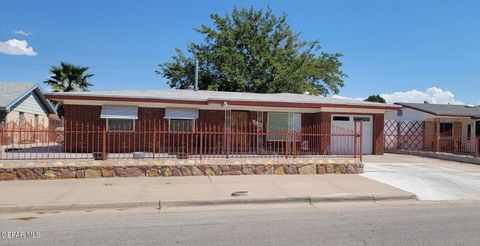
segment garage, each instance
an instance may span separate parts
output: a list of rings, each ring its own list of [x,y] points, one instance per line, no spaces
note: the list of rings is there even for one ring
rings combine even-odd
[[[373,154],[373,120],[372,116],[368,115],[353,115],[333,114],[331,120],[331,132],[332,134],[330,143],[331,153],[339,155],[344,154],[350,154],[353,152],[354,146],[351,136],[334,136],[337,134],[353,133],[355,128],[355,121],[363,121],[362,138],[362,154]],[[358,140],[357,145],[359,151],[359,142]],[[357,128],[361,125],[357,124]],[[358,128],[356,132],[360,132]]]

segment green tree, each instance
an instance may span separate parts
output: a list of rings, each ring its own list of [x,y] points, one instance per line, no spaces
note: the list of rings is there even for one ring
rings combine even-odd
[[[300,93],[309,92],[315,95],[326,95],[339,92],[339,88],[344,86],[344,79],[348,76],[340,70],[342,63],[338,60],[343,55],[339,53],[327,53],[321,50],[318,40],[312,41],[303,41],[299,39],[300,34],[292,31],[287,21],[285,13],[279,17],[275,16],[269,8],[256,10],[252,7],[239,9],[235,8],[230,15],[210,14],[214,27],[204,25],[194,30],[204,36],[204,43],[189,43],[188,48],[188,57],[177,47],[176,54],[172,57],[173,61],[160,64],[156,72],[168,79],[169,86],[173,88],[184,89],[193,85],[194,81],[195,59],[199,59],[199,89],[204,90],[233,91],[265,93],[278,93],[283,92]]]
[[[56,92],[63,92],[84,91],[88,91],[88,87],[93,85],[87,80],[95,74],[87,74],[86,71],[90,68],[86,67],[76,66],[72,64],[61,62],[59,66],[51,66],[50,70],[51,74],[48,80],[44,81],[47,84]]]
[[[385,99],[379,95],[370,95],[367,99],[363,100],[366,101],[371,102],[386,103]]]

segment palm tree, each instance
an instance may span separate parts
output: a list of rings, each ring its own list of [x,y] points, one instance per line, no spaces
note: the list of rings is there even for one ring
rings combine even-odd
[[[94,85],[87,80],[95,74],[85,74],[89,67],[76,66],[72,64],[61,62],[60,66],[52,66],[50,69],[51,74],[49,79],[45,81],[55,92],[63,92],[84,91],[88,91],[88,87]]]

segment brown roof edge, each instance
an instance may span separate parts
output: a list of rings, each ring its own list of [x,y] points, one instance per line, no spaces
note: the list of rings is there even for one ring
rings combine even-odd
[[[429,111],[421,109],[407,105],[406,105],[399,103],[395,103],[396,105],[400,105],[400,106],[412,109],[426,113],[431,114],[436,116],[451,117],[469,117],[473,119],[478,118],[480,118],[480,117],[477,117],[469,115],[454,115],[442,114],[438,114],[434,112]]]
[[[60,99],[93,100],[106,101],[129,102],[140,102],[163,103],[190,104],[202,105],[215,104],[222,104],[226,102],[231,105],[248,106],[259,106],[282,107],[318,108],[320,107],[341,108],[357,108],[370,109],[393,110],[397,110],[401,106],[393,105],[378,106],[362,105],[335,104],[317,103],[309,103],[287,102],[276,102],[254,101],[240,101],[218,100],[185,100],[169,99],[147,98],[118,97],[104,96],[95,96],[71,95],[45,94],[46,97],[51,100]]]
[[[254,101],[239,101],[217,100],[208,100],[208,103],[216,103],[220,104],[226,102],[231,105],[252,106],[259,106],[282,107],[289,107],[312,108],[326,107],[335,108],[357,108],[372,109],[395,110],[399,109],[400,107],[392,105],[390,106],[381,106],[359,105],[337,104],[315,103],[309,103],[287,102],[276,102]]]
[[[46,97],[51,100],[60,99],[89,100],[110,101],[133,102],[141,102],[164,103],[169,103],[188,104],[192,104],[205,105],[209,104],[205,101],[199,100],[187,100],[165,99],[143,98],[120,97],[102,96],[95,96],[73,95],[63,95],[49,94],[45,94]]]
[[[434,115],[438,115],[436,113],[425,110],[410,106],[402,104],[403,103],[394,103],[395,105],[399,105],[399,106],[408,108],[412,109],[426,113]]]

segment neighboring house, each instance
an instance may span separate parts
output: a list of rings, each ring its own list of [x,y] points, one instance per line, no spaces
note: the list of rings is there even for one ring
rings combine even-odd
[[[354,130],[354,121],[363,121],[363,135],[362,139],[363,153],[368,154],[383,154],[384,148],[384,142],[383,129],[385,112],[398,110],[401,106],[350,100],[338,99],[307,95],[285,93],[271,94],[183,90],[139,90],[137,91],[118,91],[55,93],[47,93],[47,98],[63,104],[65,122],[73,122],[77,124],[88,125],[98,128],[106,128],[107,134],[115,130],[125,132],[134,132],[146,122],[168,121],[169,131],[175,132],[182,128],[190,132],[194,132],[204,124],[216,125],[233,129],[252,124],[271,133],[277,130],[286,130],[299,131],[302,127],[315,126],[321,126],[326,135],[319,142],[323,154],[335,153],[340,149],[345,148],[346,142],[328,137],[336,129]],[[262,141],[272,142],[277,141],[273,135],[267,134]],[[66,146],[69,147],[69,135],[65,134]],[[73,126],[67,123],[65,127],[66,131]]]
[[[394,103],[403,107],[395,112],[388,112],[385,116],[386,120],[386,132],[392,129],[404,133],[396,134],[392,134],[392,143],[395,139],[399,145],[408,146],[417,146],[418,149],[458,153],[473,154],[477,151],[477,139],[480,135],[480,108],[476,106],[443,104],[433,104],[427,102],[423,103]],[[420,139],[415,140],[415,135],[422,134],[421,144],[414,145],[420,143]],[[404,135],[403,139],[400,142],[395,136]],[[391,122],[396,121],[397,127]],[[409,143],[406,141],[413,141],[416,143]]]
[[[24,83],[4,82],[0,82],[0,125],[11,125],[17,127],[31,126],[32,127],[48,127],[50,123],[49,115],[56,113],[54,108],[46,98],[45,99],[44,93],[38,84],[34,83]]]

